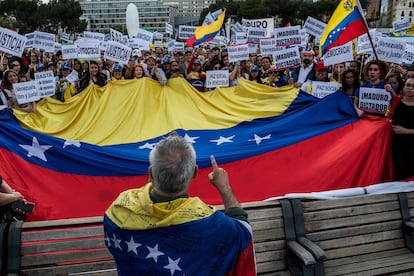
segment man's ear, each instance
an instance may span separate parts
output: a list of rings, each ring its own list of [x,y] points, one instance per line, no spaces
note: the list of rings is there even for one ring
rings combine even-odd
[[[193,179],[195,179],[198,175],[199,169],[197,165],[196,164],[194,170]]]
[[[148,169],[148,175],[149,179],[148,177],[148,182],[153,182],[153,178],[152,169],[150,166]]]

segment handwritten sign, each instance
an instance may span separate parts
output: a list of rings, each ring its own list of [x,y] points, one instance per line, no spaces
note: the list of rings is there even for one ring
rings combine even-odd
[[[140,48],[138,49],[145,50],[149,50],[151,44],[153,39],[153,33],[149,31],[139,28],[134,38],[137,45],[136,47],[134,45],[134,48]]]
[[[414,45],[406,44],[405,49],[405,51],[402,58],[402,63],[405,64],[412,64],[414,61]]]
[[[100,33],[96,32],[84,31],[83,33],[83,37],[87,39],[91,39],[95,40],[104,41],[105,39],[105,34]]]
[[[24,49],[27,39],[27,37],[20,35],[16,32],[11,31],[7,29],[3,28],[0,27],[0,51],[2,51],[10,54],[13,55],[21,57],[23,53]]]
[[[104,54],[104,58],[107,59],[112,60],[121,64],[128,64],[128,62],[132,52],[132,50],[130,47],[126,46],[125,45],[118,42],[112,41],[108,41],[106,50]]]
[[[180,40],[186,40],[190,38],[194,37],[194,32],[196,28],[196,26],[192,26],[180,25],[179,26],[178,36]]]
[[[301,59],[298,47],[294,47],[290,48],[284,49],[278,51],[273,54],[273,58],[275,65],[276,69],[285,69],[299,66],[301,63]]]
[[[243,17],[242,21],[242,25],[246,27],[250,27],[264,29],[266,30],[266,37],[270,37],[273,36],[274,28],[274,19],[272,18],[252,19],[244,19]],[[241,31],[238,29],[236,29],[236,31]],[[239,28],[239,26],[235,27],[238,28]]]
[[[340,88],[340,84],[339,83],[325,82],[316,81],[312,81],[312,95],[319,98],[322,98],[335,92]]]
[[[16,83],[13,84],[13,89],[16,95],[16,99],[19,104],[22,104],[36,101],[40,99],[38,91],[35,80],[32,81]]]
[[[62,45],[62,58],[65,59],[76,59],[78,57],[77,50],[77,45],[73,44],[66,44]]]
[[[47,52],[54,52],[55,36],[55,34],[48,33],[44,32],[36,31],[35,30],[34,35],[33,47],[45,50]]]
[[[206,88],[223,87],[228,87],[229,85],[229,71],[227,70],[208,70],[206,73]]]
[[[377,51],[378,57],[381,60],[398,64],[401,64],[402,62],[403,55],[405,51],[406,46],[406,42],[395,39],[393,39],[381,38],[378,43]]]
[[[228,46],[228,52],[229,62],[234,62],[248,60],[249,58],[249,44],[239,44],[241,45],[236,45]]]
[[[325,66],[327,66],[347,61],[351,61],[355,58],[353,56],[352,45],[352,41],[351,41],[346,44],[331,48],[323,57],[324,62]]]
[[[392,22],[393,28],[395,32],[398,32],[403,31],[409,29],[411,25],[410,18],[404,18],[404,19],[397,21]]]
[[[326,23],[323,22],[310,16],[308,16],[303,27],[303,28],[308,34],[312,35],[318,39],[320,39],[326,27]]]
[[[372,88],[360,87],[359,102],[359,108],[367,112],[385,114],[391,100],[391,97],[390,93],[386,92],[385,89]]]
[[[78,58],[81,59],[97,59],[101,57],[100,52],[100,41],[96,40],[90,40],[80,39],[82,40],[77,40],[76,44],[78,47]]]
[[[274,38],[263,38],[265,39],[260,39],[260,51],[262,55],[272,55],[277,50],[276,43],[276,39]]]
[[[300,45],[302,40],[301,33],[301,27],[299,26],[293,26],[289,27],[277,28],[274,31],[274,35],[276,39],[276,45],[279,46]]]
[[[39,72],[35,73],[36,86],[38,90],[39,93],[39,97],[42,98],[54,95],[56,91],[56,80],[53,71],[47,71],[43,72]]]

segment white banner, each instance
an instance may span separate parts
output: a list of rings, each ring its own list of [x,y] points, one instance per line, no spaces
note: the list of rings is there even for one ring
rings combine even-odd
[[[327,66],[343,62],[355,60],[354,59],[352,48],[352,41],[349,42],[343,45],[331,48],[323,57],[323,59],[325,66]]]
[[[315,38],[320,39],[326,27],[326,23],[323,22],[310,16],[308,16],[303,27],[303,28],[306,32],[307,33],[314,36]]]
[[[45,32],[35,31],[34,34],[33,48],[36,48],[45,50],[47,52],[54,52],[55,34],[47,33]]]
[[[127,40],[124,41],[125,38],[123,34],[120,32],[111,28],[110,29],[110,37],[109,41],[113,41],[118,42],[124,44],[128,43],[127,42]]]
[[[229,71],[227,70],[210,70],[206,71],[206,88],[223,87],[228,87],[229,85]]]
[[[339,89],[341,85],[339,83],[333,82],[328,82],[312,81],[312,95],[319,98],[322,98],[335,92]]]
[[[163,46],[162,40],[154,40],[153,45],[154,43],[154,47],[158,48],[162,48]]]
[[[387,110],[389,104],[391,100],[391,96],[390,93],[386,92],[385,89],[372,88],[360,87],[359,100],[359,108],[367,112],[385,114]]]
[[[174,51],[180,52],[184,52],[185,47],[184,42],[175,42],[174,47]]]
[[[2,51],[15,56],[21,57],[23,53],[26,44],[27,38],[26,36],[20,35],[16,32],[11,31],[4,28],[0,27],[0,51]]]
[[[69,42],[70,40],[70,34],[63,32],[61,36],[61,41]]]
[[[249,49],[249,54],[253,54],[257,53],[257,52],[259,45],[258,43],[249,43],[247,44]]]
[[[260,51],[261,55],[271,55],[276,52],[277,48],[276,47],[276,39],[274,38],[263,38],[265,39],[260,39]]]
[[[242,25],[246,27],[252,27],[257,28],[266,29],[266,37],[271,37],[273,36],[274,26],[274,19],[272,18],[264,18],[262,19],[242,19]]]
[[[77,41],[76,44],[78,48],[78,58],[81,59],[97,59],[101,57],[100,48],[100,41],[96,40],[86,40],[82,39]]]
[[[112,41],[108,41],[107,46],[107,48],[104,54],[104,58],[107,59],[112,60],[121,64],[123,64],[127,65],[132,52],[132,48],[118,42]]]
[[[402,61],[403,55],[405,51],[406,46],[406,42],[395,39],[381,38],[378,43],[377,50],[378,58],[381,60],[398,64],[402,64]]]
[[[266,29],[264,29],[253,27],[248,27],[247,35],[248,41],[248,42],[259,43],[260,39],[266,37]]]
[[[28,33],[24,35],[27,39],[25,44],[25,48],[33,48],[34,36],[34,32],[30,33]]]
[[[103,41],[105,40],[105,34],[94,32],[85,31],[84,30],[83,35],[84,38],[96,40]]]
[[[405,49],[405,51],[402,58],[402,63],[405,64],[412,64],[414,61],[414,45],[406,44]]]
[[[179,28],[178,34],[178,38],[181,40],[186,40],[190,38],[194,37],[194,32],[196,28],[196,26],[192,26],[180,25]]]
[[[411,26],[410,18],[404,18],[404,19],[397,21],[392,22],[393,28],[395,32],[398,32],[406,30],[410,28]]]
[[[65,59],[74,59],[78,58],[77,49],[77,45],[73,44],[65,44],[67,45],[62,45],[62,58]]]
[[[55,95],[56,89],[56,80],[53,71],[46,71],[44,72],[38,72],[34,74],[37,88],[39,93],[38,97],[42,98]]]
[[[173,39],[172,40],[166,41],[165,44],[168,50],[168,51],[172,51],[174,50],[174,46],[176,41]]]
[[[236,32],[234,33],[240,32],[244,32],[244,28],[243,25],[238,22],[237,22],[231,27],[231,31]]]
[[[142,50],[149,50],[149,47],[152,42],[153,38],[153,33],[149,31],[139,28],[135,36],[136,40],[135,40],[138,46],[133,48],[138,48]]]
[[[167,22],[166,23],[165,28],[165,32],[171,35],[173,34],[173,26]]]
[[[274,31],[274,35],[276,39],[276,45],[279,46],[300,45],[302,40],[301,33],[301,27],[299,26],[293,26],[289,27],[277,28]]]
[[[369,42],[369,38],[368,34],[365,34],[358,37],[357,40],[356,52],[359,54],[360,53],[373,53],[373,52],[370,40]],[[374,44],[375,46],[375,41],[376,33],[377,33],[376,29],[372,29],[374,30],[370,30],[369,33]]]
[[[59,50],[62,51],[62,44],[55,42],[54,47],[54,53],[57,53]]]
[[[246,34],[243,30],[242,32],[238,32],[234,33],[234,39],[233,39],[236,45],[237,44],[242,44],[247,43],[247,39]]]
[[[153,39],[156,40],[162,40],[163,38],[163,34],[159,32],[155,31],[154,33],[153,31]]]
[[[38,91],[35,80],[31,81],[23,82],[13,84],[13,89],[16,95],[16,99],[19,104],[22,104],[36,101],[40,99]]]
[[[227,49],[228,49],[228,52],[229,62],[234,62],[248,60],[249,58],[249,44],[243,44],[239,45],[229,45]]]
[[[301,59],[298,47],[294,47],[285,49],[278,51],[273,54],[273,58],[275,65],[276,69],[285,69],[299,66],[301,63]]]

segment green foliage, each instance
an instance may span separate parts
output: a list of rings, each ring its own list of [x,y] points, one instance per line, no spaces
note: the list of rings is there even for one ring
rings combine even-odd
[[[81,32],[86,29],[87,23],[78,19],[82,15],[82,11],[79,2],[75,0],[53,0],[46,4],[41,3],[40,0],[4,0],[0,2],[0,21],[2,26],[8,26],[9,28],[17,30],[21,33],[28,33],[35,30],[39,30],[53,33],[57,33],[59,26],[67,32]],[[3,21],[8,24],[3,25]]]

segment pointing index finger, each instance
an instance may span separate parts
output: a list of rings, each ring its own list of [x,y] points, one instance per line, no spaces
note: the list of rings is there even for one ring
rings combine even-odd
[[[211,163],[213,170],[213,171],[217,171],[219,168],[215,159],[214,155],[211,155],[210,157]]]

